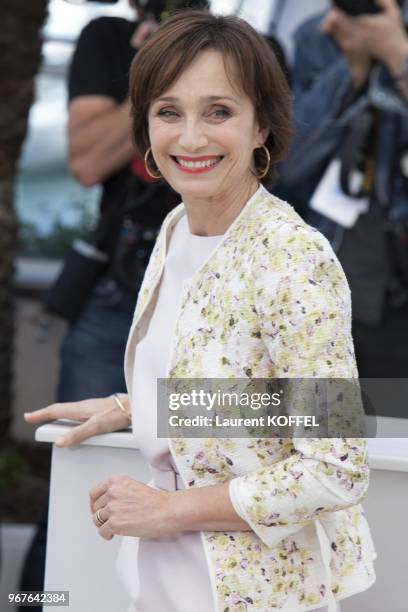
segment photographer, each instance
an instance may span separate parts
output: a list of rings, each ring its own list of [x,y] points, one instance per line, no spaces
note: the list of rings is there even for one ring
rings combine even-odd
[[[178,196],[164,183],[156,181],[146,172],[143,161],[136,156],[131,137],[130,105],[128,101],[128,76],[131,63],[139,47],[158,26],[158,22],[168,3],[156,0],[141,3],[129,0],[135,11],[135,21],[114,17],[101,17],[90,22],[80,34],[69,72],[68,157],[71,173],[84,186],[101,185],[100,220],[96,233],[99,246],[109,255],[111,263],[88,295],[81,310],[71,321],[61,349],[61,364],[57,398],[57,402],[73,402],[91,398],[101,398],[126,389],[123,371],[123,355],[141,281],[158,231],[165,216],[178,201]],[[24,566],[21,582],[22,590],[43,590],[47,524],[45,516],[38,526]],[[120,428],[128,424],[119,411],[112,410],[112,418]],[[174,0],[173,4],[181,8],[188,3]],[[88,431],[89,436],[101,431],[97,422],[94,432]]]
[[[304,23],[296,33],[296,48],[293,82],[295,100],[296,134],[289,157],[280,169],[281,179],[278,192],[294,202],[310,223],[325,233],[336,251],[350,284],[353,304],[353,331],[360,377],[406,377],[408,369],[408,347],[404,333],[408,324],[408,181],[406,154],[408,150],[408,41],[404,24],[404,11],[395,0],[358,1],[336,0],[329,11]]]
[[[71,324],[62,346],[58,402],[74,401],[90,397],[102,397],[125,389],[121,361],[139,287],[158,230],[164,217],[176,202],[175,194],[161,185],[155,185],[144,169],[143,161],[136,158],[130,132],[130,107],[127,98],[129,68],[137,49],[158,25],[152,18],[133,22],[113,17],[103,17],[90,22],[85,28],[79,39],[69,74],[69,117],[68,124],[69,162],[72,174],[84,186],[102,184],[101,219],[97,232],[99,242],[103,241],[101,249],[110,256],[111,264],[88,297],[83,308]],[[124,209],[132,205],[135,209],[130,230],[124,222]],[[129,233],[131,246],[126,259],[117,259],[129,242]]]

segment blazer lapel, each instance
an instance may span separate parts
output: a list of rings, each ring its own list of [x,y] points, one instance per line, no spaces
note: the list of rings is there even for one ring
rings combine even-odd
[[[181,204],[170,212],[164,222],[158,238],[158,247],[152,256],[153,258],[149,263],[146,272],[144,280],[140,289],[135,311],[134,318],[129,333],[125,351],[124,364],[124,369],[126,384],[129,394],[131,394],[134,358],[137,343],[143,336],[147,330],[153,310],[152,306],[155,302],[155,299],[159,284],[164,268],[165,260],[169,242],[174,227],[178,221],[185,213],[184,205]]]

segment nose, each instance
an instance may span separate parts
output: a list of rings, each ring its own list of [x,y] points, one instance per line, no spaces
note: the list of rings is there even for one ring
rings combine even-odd
[[[179,137],[179,144],[185,151],[192,152],[196,151],[208,145],[208,138],[205,132],[204,125],[199,120],[191,119],[192,120],[186,119],[182,124],[181,131]]]

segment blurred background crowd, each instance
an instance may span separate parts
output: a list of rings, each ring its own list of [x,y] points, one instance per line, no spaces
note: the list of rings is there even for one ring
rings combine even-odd
[[[73,401],[125,391],[123,376],[123,354],[141,279],[161,222],[179,198],[170,188],[149,176],[131,141],[127,80],[130,63],[144,41],[170,10],[190,5],[245,18],[270,41],[293,90],[295,130],[289,158],[279,167],[279,179],[268,189],[292,204],[302,217],[327,236],[343,266],[351,287],[355,349],[361,378],[408,378],[408,45],[404,1],[392,0],[240,0],[222,0],[187,2],[156,0],[125,0],[98,2],[54,0],[6,0],[5,26],[0,34],[1,97],[0,104],[0,520],[11,527],[17,523],[34,525],[22,535],[29,544],[27,556],[19,566],[8,566],[3,552],[0,577],[2,587],[16,571],[18,587],[27,590],[41,590],[44,570],[49,462],[49,450],[32,443],[33,429],[24,422],[21,414],[55,402]],[[9,546],[17,546],[18,532],[10,529],[2,532],[9,535]],[[391,405],[388,416],[407,416]]]

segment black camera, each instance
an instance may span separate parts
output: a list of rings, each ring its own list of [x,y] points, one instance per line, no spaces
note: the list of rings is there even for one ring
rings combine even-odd
[[[351,16],[358,16],[364,14],[374,14],[378,13],[382,11],[381,7],[373,0],[333,0],[333,3],[339,8],[346,13]],[[404,0],[398,0],[398,4],[402,6]]]
[[[145,12],[153,15],[157,21],[159,21],[174,11],[182,9],[209,9],[209,3],[205,0],[136,0],[135,6],[144,10]]]

